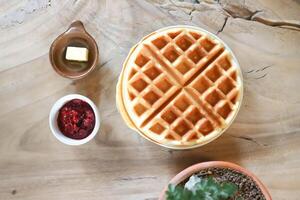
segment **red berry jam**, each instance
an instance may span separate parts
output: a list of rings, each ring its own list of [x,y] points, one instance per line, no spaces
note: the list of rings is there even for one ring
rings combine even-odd
[[[64,105],[59,111],[58,119],[57,120],[58,126],[61,132],[66,136],[73,139],[81,139],[85,138],[91,134],[94,128],[95,124],[95,115],[93,110],[91,106],[86,102],[79,99],[74,99],[64,104]]]

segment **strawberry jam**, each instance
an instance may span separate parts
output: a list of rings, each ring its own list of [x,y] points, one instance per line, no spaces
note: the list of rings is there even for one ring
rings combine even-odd
[[[91,106],[86,102],[79,99],[74,99],[63,105],[63,107],[59,110],[59,114],[57,120],[58,126],[61,132],[66,136],[73,139],[81,139],[85,138],[90,135],[94,128],[95,124],[95,115]]]

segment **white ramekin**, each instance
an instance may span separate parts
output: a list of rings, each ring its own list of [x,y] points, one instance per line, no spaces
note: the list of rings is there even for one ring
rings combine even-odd
[[[52,107],[49,116],[49,124],[52,134],[61,142],[68,145],[81,145],[86,143],[93,139],[98,132],[98,131],[100,127],[100,116],[97,108],[95,104],[88,98],[84,96],[77,94],[70,94],[65,96],[64,96],[57,100]],[[92,132],[88,137],[81,139],[74,139],[67,137],[60,131],[58,126],[57,123],[57,119],[60,108],[66,103],[73,99],[79,99],[84,101],[88,103],[92,108],[94,112],[95,116],[95,124],[94,128]]]

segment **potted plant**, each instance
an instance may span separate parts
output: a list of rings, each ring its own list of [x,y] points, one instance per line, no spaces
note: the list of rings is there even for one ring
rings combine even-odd
[[[273,200],[266,188],[255,175],[243,168],[232,163],[219,161],[213,161],[211,162],[205,162],[194,165],[184,170],[175,176],[161,194],[159,200],[254,200],[252,199],[261,200]]]

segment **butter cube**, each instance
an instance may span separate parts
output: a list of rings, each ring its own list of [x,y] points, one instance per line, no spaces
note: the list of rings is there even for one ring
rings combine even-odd
[[[75,61],[79,61],[84,62],[88,61],[88,49],[83,47],[74,47],[68,46],[66,52],[66,60]]]

